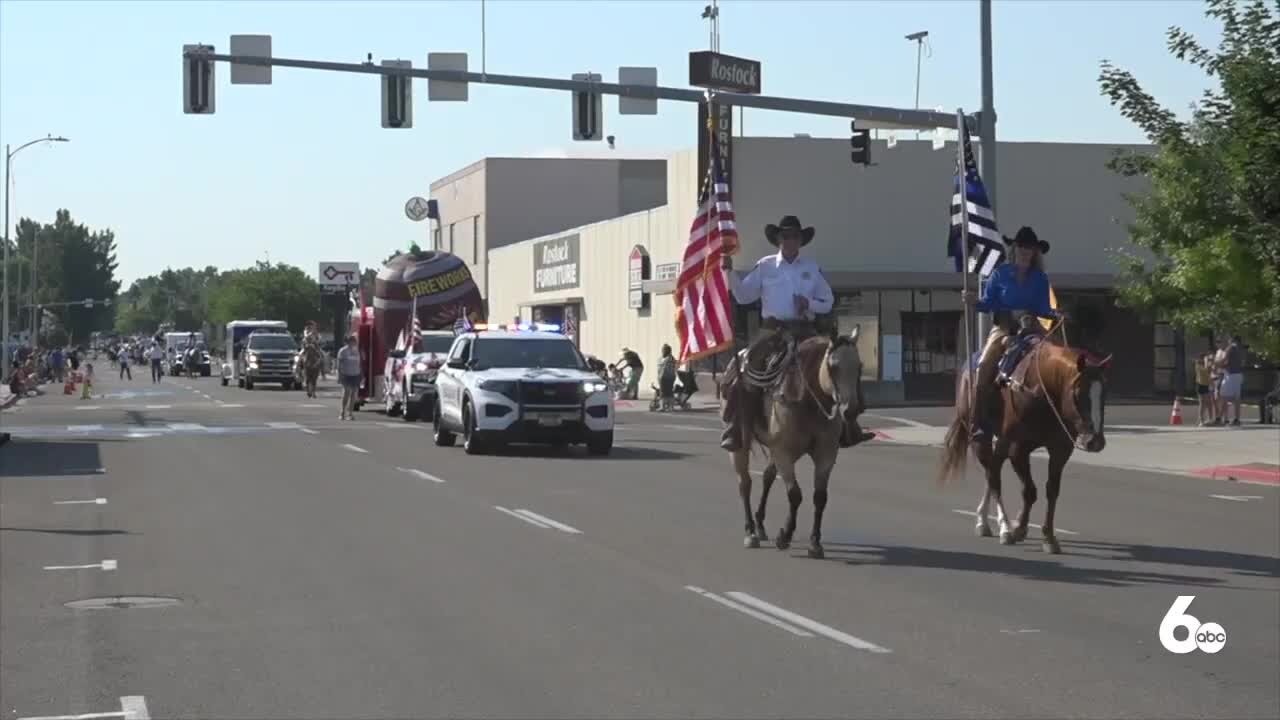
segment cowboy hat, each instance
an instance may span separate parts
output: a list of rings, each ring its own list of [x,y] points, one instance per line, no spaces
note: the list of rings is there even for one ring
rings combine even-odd
[[[1033,229],[1028,226],[1024,226],[1020,228],[1012,239],[1006,236],[1003,236],[1004,243],[1009,246],[1019,246],[1035,248],[1042,254],[1048,254],[1050,250],[1050,244],[1046,241],[1040,240]]]
[[[780,232],[793,231],[801,234],[801,247],[810,243],[816,232],[813,227],[803,227],[797,217],[793,215],[789,215],[782,218],[777,225],[769,224],[765,226],[766,240],[777,247],[779,243],[777,237]]]

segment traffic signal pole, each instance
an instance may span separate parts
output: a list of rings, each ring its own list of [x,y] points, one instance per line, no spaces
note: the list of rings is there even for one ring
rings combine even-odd
[[[553,78],[378,65],[371,63],[344,63],[275,57],[225,54],[186,49],[183,54],[186,59],[266,67],[280,67],[386,76],[401,76],[456,83],[471,83],[613,95],[632,98],[698,103],[713,102],[723,105],[825,116],[855,118],[865,127],[896,129],[928,129],[953,127],[956,118],[952,114],[921,110],[760,95],[748,95],[723,91],[626,84]],[[966,120],[974,132],[978,130],[976,118],[971,116]]]

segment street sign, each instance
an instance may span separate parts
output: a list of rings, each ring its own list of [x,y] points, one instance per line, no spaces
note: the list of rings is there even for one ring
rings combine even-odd
[[[618,74],[618,81],[620,85],[641,86],[651,86],[656,87],[658,83],[658,72],[656,67],[619,67]],[[619,95],[619,115],[656,115],[658,111],[656,98],[630,97]]]
[[[573,92],[572,96],[573,128],[573,140],[578,141],[599,141],[603,139],[603,118],[602,95],[597,92]],[[571,76],[574,81],[585,82],[601,82],[601,75],[593,73],[582,73]]]
[[[419,196],[414,196],[407,201],[404,207],[405,216],[412,221],[419,222],[429,217],[430,207],[427,200]]]
[[[757,95],[761,93],[761,62],[722,54],[710,51],[696,51],[689,54],[689,84],[698,87],[735,92],[744,94]]]
[[[341,291],[358,284],[360,271],[358,262],[320,262],[317,281],[323,291]]]
[[[465,82],[456,82],[428,79],[428,101],[457,101],[464,102],[468,100],[469,84]],[[438,70],[467,72],[468,67],[468,57],[466,53],[453,53],[442,52],[428,54],[428,70]]]
[[[272,39],[270,35],[231,35],[230,40],[230,54],[236,55],[271,58]],[[272,69],[270,65],[263,66],[231,63],[231,84],[251,84],[270,85],[272,81]]]

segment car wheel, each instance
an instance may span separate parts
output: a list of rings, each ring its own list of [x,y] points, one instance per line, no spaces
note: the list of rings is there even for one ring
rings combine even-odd
[[[225,377],[221,379],[221,384],[224,388],[225,387],[229,385],[229,379]]]
[[[245,390],[252,391],[254,388],[254,382],[249,379],[245,379],[243,386]]]
[[[389,393],[384,393],[384,400],[385,414],[389,417],[395,417],[401,413],[401,404],[394,401],[392,397]]]
[[[286,391],[290,391],[294,388],[294,383],[292,379],[282,382],[282,389]]]
[[[613,445],[614,435],[613,430],[593,434],[587,440],[587,449],[590,454],[600,456],[608,455],[611,451]]]
[[[434,428],[433,439],[435,445],[442,447],[450,447],[454,445],[455,441],[455,435],[444,428],[438,402],[433,411],[433,424]]]
[[[476,422],[470,401],[464,400],[462,412],[462,418],[464,431],[463,446],[466,453],[472,455],[481,454],[485,450],[482,437],[476,426]]]

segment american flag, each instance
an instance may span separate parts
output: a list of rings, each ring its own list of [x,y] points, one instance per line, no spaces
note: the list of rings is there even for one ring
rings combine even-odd
[[[953,258],[956,272],[962,272],[964,253],[962,246],[962,227],[967,219],[969,254],[969,272],[975,272],[985,279],[1000,264],[1004,261],[1006,253],[985,188],[978,171],[968,129],[966,123],[960,133],[960,143],[963,160],[958,157],[953,197],[951,203],[951,222],[947,248],[947,255]],[[965,193],[967,213],[961,211],[961,187]]]
[[[679,339],[679,361],[683,364],[728,348],[733,342],[732,305],[729,295],[728,278],[722,267],[722,259],[725,254],[734,255],[738,249],[738,236],[730,189],[720,167],[718,155],[713,149],[697,215],[693,220],[675,293],[677,312],[676,328]]]

